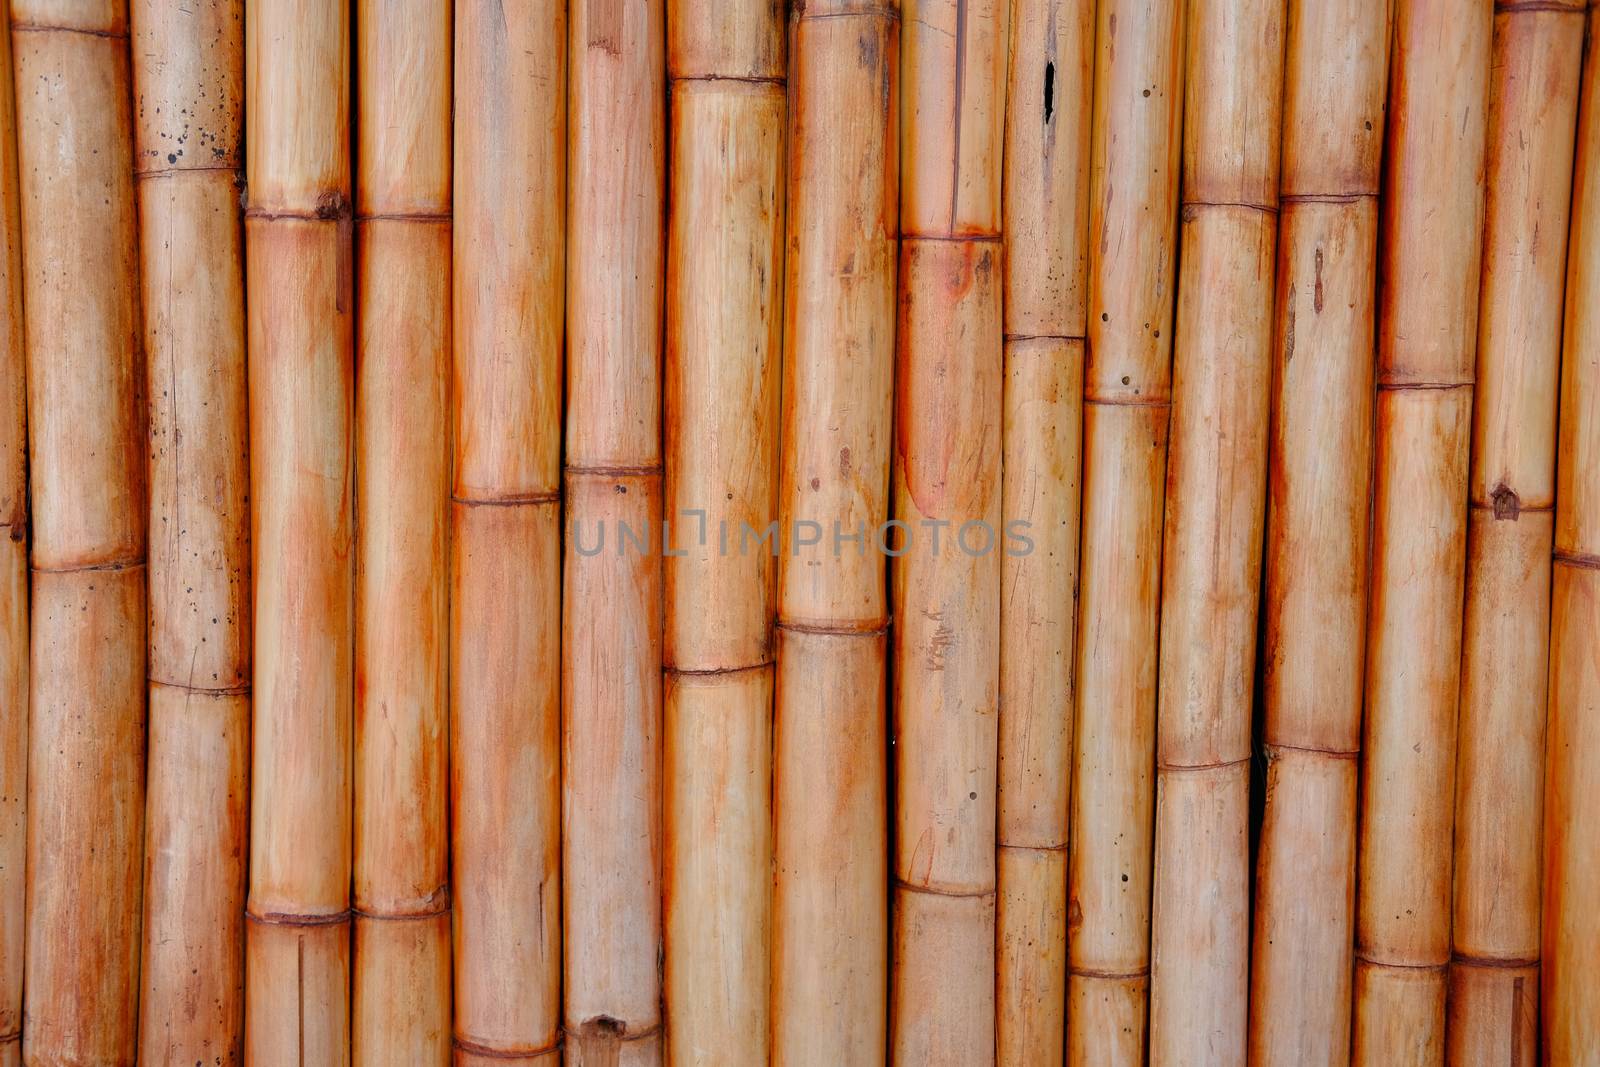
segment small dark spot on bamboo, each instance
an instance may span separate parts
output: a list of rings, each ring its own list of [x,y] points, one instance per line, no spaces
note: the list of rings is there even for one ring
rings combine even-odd
[[[810,481],[810,485],[813,491],[816,491],[820,489],[820,479],[816,478],[812,478]]]

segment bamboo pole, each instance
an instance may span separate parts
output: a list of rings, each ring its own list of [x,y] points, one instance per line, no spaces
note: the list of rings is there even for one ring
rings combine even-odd
[[[145,473],[138,283],[126,12],[117,0],[92,5],[27,0],[12,7],[23,264],[32,534],[31,635],[24,1042],[29,1063],[133,1064],[136,1056],[145,744]]]
[[[670,0],[667,11],[672,191],[666,265],[665,503],[672,544],[665,545],[664,724],[664,914],[667,1057],[671,1062],[741,1067],[770,1060],[771,733],[774,560],[769,552],[738,552],[740,526],[760,529],[775,515],[782,289],[783,173],[786,116],[782,12],[764,0],[740,3]]]
[[[1451,1063],[1533,1063],[1537,1048],[1540,923],[1540,841],[1548,656],[1557,397],[1566,242],[1584,22],[1581,2],[1500,5],[1495,13],[1487,162],[1488,184],[1470,482],[1469,539],[1455,805],[1453,947],[1448,1010],[1448,1057]]]
[[[887,518],[894,348],[898,157],[899,5],[841,0],[803,0],[792,8],[789,56],[790,105],[779,516],[781,525],[774,739],[774,840],[772,1024],[774,1064],[852,1067],[883,1062],[887,1037],[888,941],[888,858],[885,706],[887,626],[884,554],[875,544],[860,554],[847,545],[836,557],[825,542],[837,522],[842,533],[877,529]]]
[[[661,1063],[662,679],[661,557],[656,537],[662,530],[660,415],[666,129],[664,0],[620,6],[607,0],[573,0],[570,17],[567,309],[566,513],[562,668],[564,1008],[568,1063],[578,1067]]]
[[[1170,392],[1170,354],[1183,76],[1183,13],[1179,4],[1146,5],[1129,0],[1105,0],[1098,10],[1091,166],[1088,351],[1084,388],[1084,461],[1078,631],[1075,652],[1078,682],[1072,783],[1069,894],[1068,1062],[1073,1065],[1138,1063],[1144,1056],[1149,965],[1159,570]]]
[[[1555,1067],[1586,1063],[1600,1050],[1600,979],[1593,967],[1600,940],[1600,838],[1593,830],[1600,820],[1600,663],[1594,648],[1600,630],[1600,183],[1600,59],[1594,51],[1600,8],[1590,7],[1588,52],[1584,67],[1568,261],[1565,341],[1562,370],[1553,567],[1549,709],[1544,820],[1542,1035],[1545,1061]]]
[[[1250,759],[1269,415],[1274,267],[1286,5],[1283,0],[1201,0],[1191,5],[1184,110],[1184,178],[1172,412],[1163,554],[1157,741],[1156,837],[1152,909],[1151,1064],[1239,1064],[1245,1062],[1248,1000]]]
[[[1369,495],[1372,461],[1374,284],[1379,166],[1383,133],[1390,18],[1387,4],[1358,0],[1321,4],[1292,0],[1289,10],[1285,83],[1266,556],[1264,662],[1266,791],[1256,879],[1249,1046],[1250,1063],[1342,1064],[1349,1059],[1354,900],[1357,763],[1361,723]]]
[[[246,944],[246,1055],[248,1062],[342,1064],[350,1060],[350,899],[352,836],[351,747],[353,685],[353,278],[348,131],[349,20],[344,0],[259,0],[246,5],[246,111],[248,192],[246,259],[255,654],[249,891]]]
[[[1066,886],[1081,445],[1089,134],[1093,69],[1094,0],[1025,0],[1013,7],[1004,142],[1003,232],[1009,235],[1004,257],[1004,395],[1001,515],[1029,522],[1033,551],[1002,560],[998,742],[995,1060],[1000,1064],[1059,1067],[1065,1050],[1067,919]]]
[[[454,446],[449,656],[455,1047],[458,1067],[559,1063],[561,966],[560,775],[560,437],[566,182],[566,4],[560,0],[520,6],[482,0],[456,4],[452,309]]]
[[[139,0],[132,5],[135,163],[141,224],[141,269],[150,425],[148,785],[140,1057],[148,1063],[238,1063],[242,1055],[244,1016],[244,939],[251,659],[249,502],[244,300],[238,187],[242,179],[244,50],[243,4],[220,0],[185,8]]]
[[[1401,0],[1396,9],[1380,241],[1376,421],[1370,602],[1368,616],[1356,937],[1354,1059],[1361,1064],[1443,1064],[1446,969],[1450,953],[1451,842],[1466,529],[1466,502],[1481,245],[1492,9],[1435,0]]]
[[[356,1065],[449,1064],[451,1057],[450,965],[451,949],[447,819],[447,723],[449,452],[451,120],[451,6],[438,0],[362,0],[356,11],[357,117],[357,497],[360,503],[356,581],[352,1059]]]
[[[897,322],[895,516],[911,530],[906,550],[893,565],[896,781],[890,1057],[899,1063],[992,1064],[995,1052],[996,805],[998,766],[999,621],[1002,538],[1000,461],[1003,414],[1000,201],[1009,3],[906,0],[902,37],[900,314]],[[938,550],[931,541],[942,527],[946,533]]]
[[[29,683],[28,664],[29,603],[26,372],[23,332],[16,128],[11,33],[0,31],[0,1066],[20,1067],[23,994]],[[0,25],[11,26],[8,2],[0,7]]]

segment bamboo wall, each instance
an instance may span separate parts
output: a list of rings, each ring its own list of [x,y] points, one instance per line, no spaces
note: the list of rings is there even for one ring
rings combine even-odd
[[[10,0],[0,48],[0,1067],[396,1065],[1107,1067],[1600,1065],[1600,2],[1555,0]]]

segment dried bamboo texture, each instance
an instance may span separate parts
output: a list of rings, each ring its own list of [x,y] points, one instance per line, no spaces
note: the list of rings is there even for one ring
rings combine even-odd
[[[1600,183],[1600,63],[1591,51],[1584,70],[1568,261],[1565,340],[1562,373],[1553,568],[1549,708],[1544,811],[1542,1039],[1546,1063],[1563,1067],[1589,1062],[1600,1048],[1600,978],[1592,967],[1600,944],[1600,838],[1593,829],[1600,824],[1600,657],[1596,653],[1596,635],[1600,633]],[[1600,9],[1590,9],[1589,46],[1592,50]]]
[[[1265,803],[1256,875],[1248,1055],[1251,1063],[1343,1064],[1349,1059],[1358,753],[1360,743],[1372,441],[1377,203],[1390,33],[1389,5],[1358,0],[1319,4],[1290,0],[1286,52],[1264,597]]]
[[[897,1063],[992,1064],[995,1052],[995,950],[1000,591],[1003,545],[1001,465],[1003,407],[1002,249],[999,238],[1009,3],[954,0],[907,0],[902,35],[900,308],[897,323],[894,513],[910,534],[892,568],[896,782],[890,1051]]]
[[[23,327],[21,243],[9,2],[0,11],[0,127],[0,1065],[20,1065],[24,969],[26,818],[29,686],[28,662],[29,628],[28,514],[26,393],[27,389]]]
[[[236,1064],[242,1060],[244,1016],[244,925],[249,797],[251,626],[247,400],[242,242],[238,187],[242,178],[244,59],[243,5],[235,0],[214,0],[186,9],[140,0],[131,6],[135,167],[141,223],[141,270],[150,426],[149,488],[149,731],[140,1048],[143,1062]]]
[[[441,0],[362,0],[356,11],[357,119],[357,498],[360,503],[356,581],[352,1059],[356,1065],[449,1064],[451,1056],[451,944],[447,812],[448,500],[450,488],[451,6]]]
[[[561,613],[560,440],[566,184],[566,5],[558,0],[511,6],[476,0],[455,7],[452,314],[454,447],[449,656],[455,1045],[460,1066],[556,1064],[561,1057],[560,684]]]
[[[23,299],[26,308],[27,420],[32,541],[26,940],[23,1039],[30,1063],[132,1064],[136,1060],[144,806],[146,529],[143,390],[126,12],[121,3],[81,4],[28,0],[12,7]]]
[[[250,866],[246,952],[246,1059],[252,1063],[349,1063],[350,895],[352,864],[352,785],[354,474],[353,254],[349,194],[349,17],[344,0],[267,0],[246,5],[246,107],[248,208],[246,226],[247,327],[254,604],[254,713],[252,739]]]
[[[900,28],[898,6],[837,0],[806,0],[793,6],[790,32],[783,395],[779,487],[780,557],[773,769],[774,851],[772,978],[773,1063],[783,1066],[881,1064],[886,1051],[888,970],[886,719],[887,613],[884,554],[877,545],[832,551],[832,534],[874,533],[887,518],[895,319]]]
[[[1494,20],[1487,161],[1487,191],[1471,453],[1469,531],[1455,795],[1453,943],[1447,1057],[1451,1063],[1532,1063],[1537,1051],[1540,927],[1541,817],[1549,638],[1556,425],[1567,230],[1584,24],[1581,4],[1562,9],[1546,4],[1497,10]]]
[[[739,1067],[770,1061],[771,762],[772,644],[776,566],[771,551],[739,551],[739,531],[763,528],[776,512],[782,309],[783,173],[786,121],[782,11],[766,1],[670,0],[667,11],[672,192],[666,266],[665,441],[665,509],[672,544],[664,544],[664,914],[667,1057],[671,1062]]]
[[[1466,503],[1482,230],[1492,9],[1433,0],[1400,0],[1395,9],[1380,242],[1375,462],[1366,665],[1356,941],[1354,1061],[1363,1064],[1443,1064],[1446,972],[1450,954],[1451,841],[1466,533]]]
[[[564,1006],[566,1059],[574,1067],[660,1064],[665,1056],[661,1020],[662,722],[662,591],[661,587],[662,457],[660,438],[666,128],[664,0],[618,5],[608,0],[574,0],[570,12],[567,273],[566,544],[563,593],[562,708]]]
[[[1157,643],[1161,540],[1170,397],[1170,363],[1183,81],[1181,5],[1107,0],[1097,14],[1089,228],[1088,362],[1084,378],[1082,527],[1078,626],[1074,653],[1077,691],[1072,778],[1067,1062],[1074,1065],[1138,1064],[1146,1047],[1153,839]]]
[[[1032,549],[1002,559],[998,744],[995,1057],[997,1064],[1059,1067],[1065,1054],[1066,1000],[1068,806],[1073,706],[1073,647],[1077,574],[1086,285],[1089,139],[1093,68],[1094,4],[1089,0],[1026,0],[1013,6],[1004,140],[1004,341],[1002,518],[1024,521]]]
[[[1184,180],[1173,392],[1164,530],[1158,708],[1155,860],[1152,909],[1150,1061],[1153,1065],[1239,1064],[1245,1061],[1249,960],[1249,773],[1267,455],[1280,128],[1286,10],[1284,0],[1202,0],[1191,5],[1184,113]]]

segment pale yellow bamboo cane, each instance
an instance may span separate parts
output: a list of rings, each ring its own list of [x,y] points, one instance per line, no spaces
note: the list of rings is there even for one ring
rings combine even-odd
[[[1581,3],[1499,4],[1494,19],[1487,162],[1487,199],[1470,481],[1469,537],[1456,773],[1453,920],[1447,1042],[1448,1062],[1532,1064],[1537,1054],[1540,923],[1541,817],[1548,661],[1557,402],[1567,229],[1584,24]]]
[[[521,6],[478,0],[455,5],[454,245],[452,278],[454,454],[450,615],[451,791],[456,1063],[462,1067],[559,1064],[561,967],[560,776],[560,425],[566,180],[566,4],[555,0]]]
[[[895,316],[899,47],[898,5],[846,0],[806,0],[793,6],[789,59],[790,101],[782,443],[779,498],[781,537],[774,744],[773,1063],[833,1067],[882,1064],[886,1051],[888,986],[885,555],[875,546],[833,554],[825,538],[867,526],[870,536],[887,517]]]
[[[1065,1051],[1067,918],[1066,881],[1073,694],[1072,677],[1079,524],[1088,170],[1095,9],[1093,0],[1021,0],[1012,11],[1005,131],[1003,196],[1005,373],[1004,384],[1002,517],[1029,522],[1030,552],[1004,557],[1001,584],[997,823],[996,990],[996,1061],[1003,1065],[1059,1066]]]
[[[1149,964],[1160,553],[1167,442],[1183,73],[1183,12],[1178,4],[1147,5],[1133,0],[1104,0],[1097,15],[1090,207],[1088,358],[1084,388],[1084,466],[1079,614],[1075,653],[1077,682],[1069,885],[1068,1062],[1075,1065],[1137,1064],[1145,1055]]]
[[[28,658],[29,609],[26,388],[15,109],[9,3],[0,5],[0,1066],[19,1067],[21,1060],[24,948],[27,759],[29,691]]]
[[[1367,1065],[1443,1063],[1445,974],[1450,952],[1450,892],[1455,750],[1466,533],[1466,493],[1482,225],[1492,9],[1440,0],[1400,0],[1397,6],[1390,81],[1380,267],[1372,569],[1367,641],[1355,976],[1354,1060]]]
[[[357,496],[362,517],[357,549],[352,1060],[359,1066],[448,1064],[451,1057],[446,711],[449,449],[451,118],[451,6],[441,0],[362,0],[356,11],[357,117]]]
[[[1594,50],[1600,10],[1591,6],[1572,204],[1558,450],[1551,634],[1549,725],[1546,754],[1543,908],[1542,1041],[1547,1064],[1568,1067],[1592,1061],[1600,1047],[1600,979],[1594,967],[1600,939],[1600,835],[1594,831],[1600,824],[1600,656],[1595,653],[1600,629],[1600,58]]]
[[[243,4],[221,0],[184,8],[138,0],[131,7],[136,167],[140,213],[144,325],[150,422],[149,697],[150,710],[140,1057],[147,1063],[238,1063],[242,1055],[251,647],[249,505],[244,302],[238,188],[242,176],[244,51]]]
[[[1152,909],[1151,1064],[1158,1065],[1240,1064],[1245,1060],[1249,965],[1249,771],[1267,448],[1285,10],[1284,0],[1199,0],[1191,5],[1185,93],[1181,276],[1177,296],[1174,390],[1163,555],[1159,685],[1155,861]]]
[[[1248,1055],[1252,1064],[1343,1064],[1349,1060],[1355,861],[1357,758],[1360,742],[1369,497],[1372,448],[1374,276],[1378,189],[1390,23],[1388,3],[1354,0],[1320,3],[1290,0],[1286,57],[1270,450],[1263,659],[1267,777],[1256,881]]]
[[[23,1040],[29,1063],[131,1064],[136,1060],[145,738],[145,469],[136,236],[126,14],[119,0],[89,4],[28,0],[11,8],[15,72],[27,375],[32,543],[26,941]]]
[[[246,4],[246,114],[249,205],[246,226],[247,327],[255,622],[249,909],[246,942],[246,1059],[252,1063],[348,1064],[350,1051],[351,746],[353,686],[353,261],[349,192],[349,18],[344,0],[260,0]]]
[[[672,112],[666,314],[665,433],[666,518],[673,533],[665,563],[664,904],[666,1026],[670,1062],[737,1067],[768,1062],[770,1054],[771,758],[772,661],[775,561],[769,552],[738,551],[740,525],[760,529],[775,515],[781,328],[785,71],[782,12],[766,0],[668,0],[667,23]]]
[[[663,1058],[660,981],[662,828],[661,765],[662,698],[660,373],[662,338],[666,129],[664,0],[619,5],[608,0],[573,0],[569,29],[566,489],[562,649],[564,1015],[567,1062],[575,1067],[658,1064]]]

